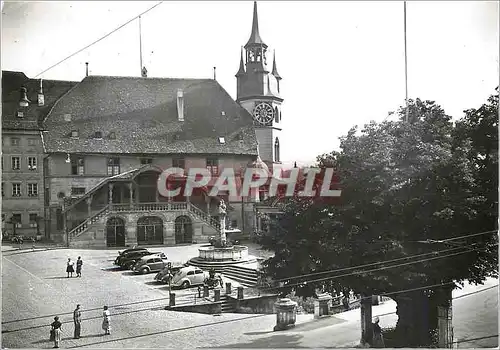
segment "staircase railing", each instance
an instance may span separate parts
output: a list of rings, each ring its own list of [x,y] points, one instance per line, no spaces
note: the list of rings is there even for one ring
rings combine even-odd
[[[216,229],[220,229],[220,222],[215,218],[209,215],[191,203],[189,203],[188,207],[190,211],[194,213],[194,214],[216,228]]]
[[[89,218],[79,225],[72,229],[69,233],[69,238],[73,238],[78,236],[84,232],[91,225],[98,221],[104,215],[108,212],[109,208],[109,205],[108,205],[98,212]]]

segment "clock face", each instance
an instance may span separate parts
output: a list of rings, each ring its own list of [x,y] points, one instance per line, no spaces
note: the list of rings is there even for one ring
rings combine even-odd
[[[256,121],[263,125],[267,125],[271,123],[274,117],[274,111],[271,105],[267,103],[261,103],[255,107],[253,114]]]

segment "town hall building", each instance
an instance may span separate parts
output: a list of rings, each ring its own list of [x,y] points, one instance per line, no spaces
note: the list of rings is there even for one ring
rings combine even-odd
[[[226,227],[229,233],[249,236],[261,227],[256,214],[256,204],[267,197],[266,186],[251,195],[235,196],[221,192],[215,197],[208,194],[213,183],[189,196],[164,197],[159,193],[157,183],[159,175],[166,168],[176,167],[184,169],[185,173],[169,180],[181,186],[190,180],[186,176],[190,168],[205,168],[215,177],[226,168],[235,169],[237,178],[248,168],[261,168],[271,171],[280,165],[280,151],[281,113],[280,78],[274,56],[270,70],[268,47],[259,34],[257,7],[255,2],[251,34],[242,52],[239,68],[236,74],[237,94],[236,102],[215,79],[179,79],[147,77],[86,76],[81,82],[65,82],[33,80],[18,72],[2,72],[2,103],[11,106],[4,110],[2,125],[3,152],[2,157],[2,231],[17,229],[17,234],[30,235],[36,234],[77,247],[117,247],[138,245],[199,243],[206,242],[219,231],[218,204],[224,199],[228,207]],[[31,228],[34,221],[38,222],[36,232]]]

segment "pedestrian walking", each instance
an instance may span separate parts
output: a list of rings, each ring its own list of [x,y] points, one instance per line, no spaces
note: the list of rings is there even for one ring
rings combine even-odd
[[[71,260],[71,258],[68,258],[66,273],[67,271],[67,278],[69,278],[71,273],[71,278],[74,271],[74,264]]]
[[[76,271],[77,277],[81,277],[81,273],[83,262],[81,258],[82,257],[78,257],[76,264]]]
[[[103,315],[102,329],[105,331],[105,335],[110,335],[110,311],[109,311],[107,306],[104,306]]]
[[[53,339],[54,343],[54,348],[59,348],[59,344],[61,340],[62,324],[59,320],[59,316],[54,316],[54,321],[51,325],[51,339]]]
[[[34,252],[35,248],[35,237],[33,237],[31,238],[32,244],[32,249]]]
[[[375,317],[374,319],[373,326],[373,347],[376,348],[384,348],[385,346],[381,328],[379,324],[379,317]]]
[[[76,310],[75,308],[73,316],[74,324],[74,339],[78,339],[80,338],[81,328],[81,306],[79,303],[76,307]]]

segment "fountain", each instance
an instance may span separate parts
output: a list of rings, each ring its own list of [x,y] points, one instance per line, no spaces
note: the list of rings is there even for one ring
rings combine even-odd
[[[204,245],[199,248],[199,256],[195,258],[190,259],[189,264],[206,268],[213,268],[220,271],[222,268],[233,265],[239,264],[256,262],[256,258],[248,255],[248,247],[241,245],[236,245],[228,244],[226,234],[226,229],[225,225],[227,212],[227,208],[223,199],[221,199],[219,205],[219,212],[220,226],[219,235],[213,244]]]

